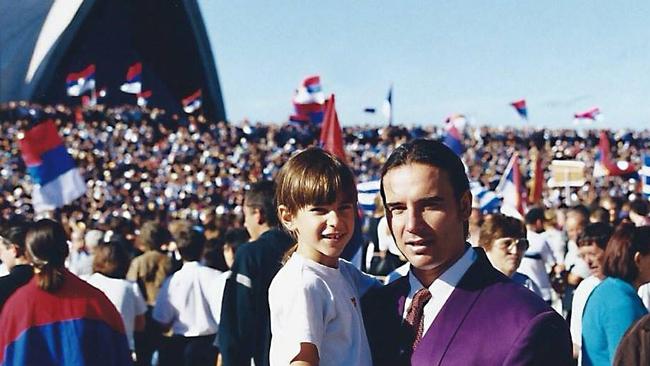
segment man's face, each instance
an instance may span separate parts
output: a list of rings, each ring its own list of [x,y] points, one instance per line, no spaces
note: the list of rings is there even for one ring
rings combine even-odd
[[[575,242],[583,231],[585,227],[586,223],[586,219],[580,216],[572,215],[567,218],[566,223],[566,230],[568,239]]]
[[[415,269],[416,276],[420,273],[437,277],[460,257],[464,251],[464,236],[463,222],[468,219],[471,209],[471,195],[467,191],[461,199],[460,208],[456,199],[447,173],[439,168],[419,163],[414,163],[390,169],[383,179],[383,184],[386,201],[387,219],[393,235],[400,250]]]
[[[584,245],[578,248],[579,252],[579,256],[586,262],[589,267],[591,274],[599,278],[603,278],[604,276],[602,269],[604,253],[604,250],[592,243],[588,245]]]
[[[244,220],[244,226],[247,230],[252,241],[256,240],[260,235],[259,230],[260,232],[260,226],[259,221],[260,217],[259,209],[246,205],[243,206]]]

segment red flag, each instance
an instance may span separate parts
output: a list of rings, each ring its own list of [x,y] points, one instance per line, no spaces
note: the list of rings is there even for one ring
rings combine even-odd
[[[344,161],[347,162],[347,161],[343,145],[342,131],[339,122],[335,107],[335,97],[333,93],[330,98],[325,103],[325,114],[321,127],[320,144],[323,149],[335,155]]]
[[[612,161],[611,157],[610,144],[608,134],[605,130],[601,130],[598,151],[598,156],[597,154],[595,165],[600,165],[608,176],[618,176],[630,174],[636,172],[636,167],[632,164],[626,161]]]

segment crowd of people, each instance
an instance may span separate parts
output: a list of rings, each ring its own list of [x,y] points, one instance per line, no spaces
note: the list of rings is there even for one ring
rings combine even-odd
[[[570,360],[587,365],[640,363],[639,340],[633,331],[650,306],[650,248],[650,206],[637,176],[592,176],[600,139],[596,130],[466,127],[462,159],[429,157],[422,146],[446,155],[451,150],[412,141],[441,140],[445,127],[344,127],[346,164],[319,149],[307,149],[319,142],[316,126],[214,122],[199,116],[167,115],[164,111],[131,106],[76,109],[13,102],[0,108],[0,255],[0,347],[0,358],[18,363],[43,362],[19,333],[62,331],[71,324],[97,333],[103,352],[91,353],[94,345],[71,336],[63,353],[95,364],[194,365],[222,363],[226,365],[276,365],[299,361],[309,364],[429,364],[432,350],[442,351],[435,337],[426,335],[431,326],[450,332],[446,362],[512,364],[570,364]],[[20,155],[16,136],[33,124],[52,118],[89,187],[85,196],[52,214],[34,213],[31,204],[32,183]],[[533,176],[532,155],[540,154],[547,166],[551,159],[585,161],[587,183],[574,189],[546,187],[539,202],[532,202],[520,218],[482,210],[476,199],[464,200],[470,182],[494,191],[514,151],[519,152],[523,177]],[[365,217],[364,242],[377,252],[358,269],[338,257],[353,234],[357,183],[385,178],[375,213]],[[611,136],[612,156],[640,167],[642,154],[650,152],[650,131],[622,131]],[[486,341],[483,333],[498,326],[503,348]],[[447,307],[460,305],[477,299],[477,309],[459,315]],[[425,248],[444,239],[457,244],[437,253]],[[51,329],[43,331],[43,304],[49,304]],[[400,295],[404,298],[397,319],[387,315]],[[458,354],[470,339],[477,355]],[[520,299],[497,311],[495,306],[505,299]],[[530,334],[524,339],[512,339],[524,326]],[[472,326],[461,322],[462,315],[474,319]],[[65,307],[73,307],[78,313],[64,314]],[[486,322],[487,312],[501,314]],[[467,342],[452,339],[459,331]],[[403,335],[402,322],[413,330]],[[450,178],[450,192],[441,189]]]

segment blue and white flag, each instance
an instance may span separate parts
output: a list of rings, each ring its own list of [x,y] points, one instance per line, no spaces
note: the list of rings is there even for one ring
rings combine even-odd
[[[363,210],[365,214],[369,215],[373,213],[376,208],[375,204],[375,200],[380,190],[380,180],[374,180],[357,184],[358,198],[359,207]]]
[[[497,194],[487,188],[482,186],[477,182],[470,182],[470,189],[474,200],[473,204],[473,208],[475,207],[479,209],[483,214],[487,214],[494,213],[499,211],[501,205],[501,201]]]

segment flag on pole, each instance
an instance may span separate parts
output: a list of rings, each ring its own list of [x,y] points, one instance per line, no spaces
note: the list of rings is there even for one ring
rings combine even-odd
[[[81,196],[86,192],[86,184],[72,158],[68,153],[58,133],[55,123],[50,119],[36,125],[18,136],[21,153],[29,174],[34,184],[32,195],[32,203],[36,212],[52,210],[70,203]]]
[[[643,154],[642,158],[643,166],[640,171],[640,176],[642,180],[642,193],[646,199],[650,199],[650,154]]]
[[[523,218],[524,214],[524,208],[525,201],[524,192],[522,184],[522,176],[520,171],[518,154],[516,152],[510,160],[498,185],[496,191],[502,198],[501,212],[507,215],[519,218]]]
[[[325,102],[325,114],[321,128],[320,140],[320,144],[323,149],[335,155],[347,163],[346,153],[345,155],[342,133],[335,106],[335,97],[333,93]]]
[[[605,130],[601,130],[600,135],[598,149],[596,154],[593,174],[595,177],[610,176],[620,176],[636,173],[636,167],[627,161],[617,161],[615,162],[611,160],[611,155],[609,138],[608,134]]]
[[[392,83],[389,89],[388,94],[383,104],[382,108],[382,112],[386,119],[389,126],[391,126],[393,121],[393,101],[392,94],[393,86]]]
[[[193,113],[201,107],[202,103],[202,92],[200,88],[193,93],[182,100],[183,110],[188,114]]]
[[[95,89],[95,64],[91,64],[79,72],[69,73],[66,78],[66,88],[68,96],[79,96],[86,92]]]
[[[526,120],[528,119],[527,112],[527,108],[525,99],[521,99],[511,103],[511,106],[514,107],[517,112],[521,118]]]
[[[602,115],[599,108],[598,107],[594,107],[585,111],[576,113],[574,114],[574,118],[580,120],[585,120],[583,119],[594,121],[602,119]]]
[[[148,99],[150,98],[152,94],[152,90],[147,90],[137,94],[137,105],[141,107],[146,107],[148,103]]]
[[[126,76],[126,82],[120,86],[120,91],[131,94],[139,94],[142,90],[142,62],[136,62],[128,68]]]
[[[445,129],[443,143],[451,149],[459,156],[464,152],[465,148],[464,149],[463,137],[464,129],[467,122],[465,116],[461,114],[452,114],[446,118],[445,123]]]
[[[533,174],[528,203],[534,205],[540,203],[542,199],[542,194],[544,183],[544,179],[543,158],[541,150],[536,149],[531,161],[533,165],[532,170]]]

